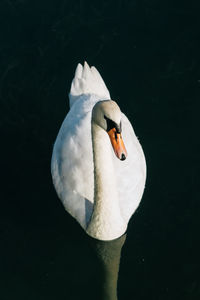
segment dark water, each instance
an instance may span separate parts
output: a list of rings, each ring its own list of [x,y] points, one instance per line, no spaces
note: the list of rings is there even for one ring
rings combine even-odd
[[[122,253],[118,285],[119,300],[133,299],[137,300],[195,300],[200,298],[200,286],[199,189],[199,152],[197,147],[199,143],[200,47],[199,4],[195,1],[101,1],[63,1],[0,0],[0,121],[1,155],[0,167],[1,173],[1,201],[0,292],[2,300],[21,299],[39,300],[68,299],[96,299],[102,284],[100,281],[102,268],[91,245],[79,226],[64,210],[56,195],[51,182],[50,169],[50,161],[53,144],[60,125],[68,110],[68,101],[67,96],[76,64],[86,59],[90,65],[95,65],[101,73],[111,93],[112,99],[116,100],[130,119],[143,146],[147,161],[148,173],[146,188],[142,203],[129,224],[127,237]]]

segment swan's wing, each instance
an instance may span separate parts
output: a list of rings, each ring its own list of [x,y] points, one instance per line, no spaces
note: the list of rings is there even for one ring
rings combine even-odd
[[[110,99],[110,95],[108,90],[100,74],[96,68],[92,66],[91,69],[89,66],[86,61],[83,66],[79,63],[76,69],[74,79],[72,80],[71,89],[69,95],[70,104],[70,108],[81,95],[92,94],[98,95],[100,99]]]
[[[82,227],[85,228],[86,224],[90,217],[92,212],[93,202],[94,179],[93,168],[92,145],[91,136],[91,111],[93,106],[99,99],[92,96],[83,95],[73,106],[67,115],[61,127],[54,145],[51,167],[53,180],[54,185],[58,195],[67,211],[74,217],[75,217]]]
[[[120,205],[122,216],[127,223],[131,216],[137,208],[140,202],[143,192],[145,184],[146,176],[146,164],[145,159],[142,148],[135,134],[131,124],[126,116],[122,113],[122,135],[127,152],[127,157],[125,161],[121,161],[114,156],[113,158],[115,165],[117,178],[118,192],[119,190]]]

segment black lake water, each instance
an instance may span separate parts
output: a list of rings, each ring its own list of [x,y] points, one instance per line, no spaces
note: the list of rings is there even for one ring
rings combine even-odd
[[[200,258],[198,177],[199,173],[199,141],[200,47],[199,4],[195,1],[170,1],[162,3],[158,1],[73,1],[2,0],[0,4],[0,98],[1,168],[0,269],[0,299],[7,300],[99,299],[110,300],[116,296],[116,281],[118,276],[118,300],[197,300],[200,296]],[[87,237],[78,224],[66,213],[53,188],[50,171],[50,162],[53,144],[60,126],[69,109],[67,96],[76,65],[85,60],[97,67],[105,81],[113,100],[117,101],[122,111],[128,116],[143,147],[147,163],[147,182],[142,202],[130,222],[126,237],[107,243],[93,241]]]

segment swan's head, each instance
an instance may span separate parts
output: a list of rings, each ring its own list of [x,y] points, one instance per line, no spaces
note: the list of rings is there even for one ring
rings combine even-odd
[[[105,101],[101,101],[97,102],[93,109],[92,114],[92,122],[101,127],[102,129],[106,131],[109,137],[114,151],[117,157],[121,160],[125,160],[127,156],[127,152],[122,138],[121,114],[120,108],[119,107],[116,102],[115,102],[111,100],[103,100]]]

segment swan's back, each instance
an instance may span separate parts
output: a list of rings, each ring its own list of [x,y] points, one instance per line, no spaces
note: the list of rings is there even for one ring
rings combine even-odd
[[[85,229],[90,219],[93,209],[94,187],[93,158],[91,132],[91,114],[93,107],[98,101],[110,99],[110,95],[103,80],[98,72],[94,67],[89,67],[85,62],[84,67],[78,64],[72,84],[69,96],[70,102],[70,110],[65,119],[61,127],[56,140],[53,151],[51,167],[53,182],[58,195],[67,211],[79,222],[81,226]],[[113,161],[116,171],[121,212],[123,219],[127,222],[138,206],[143,193],[146,175],[146,167],[144,155],[141,147],[130,123],[124,114],[122,114],[122,132],[123,138],[128,154],[127,159],[122,162],[116,158],[113,151]]]

